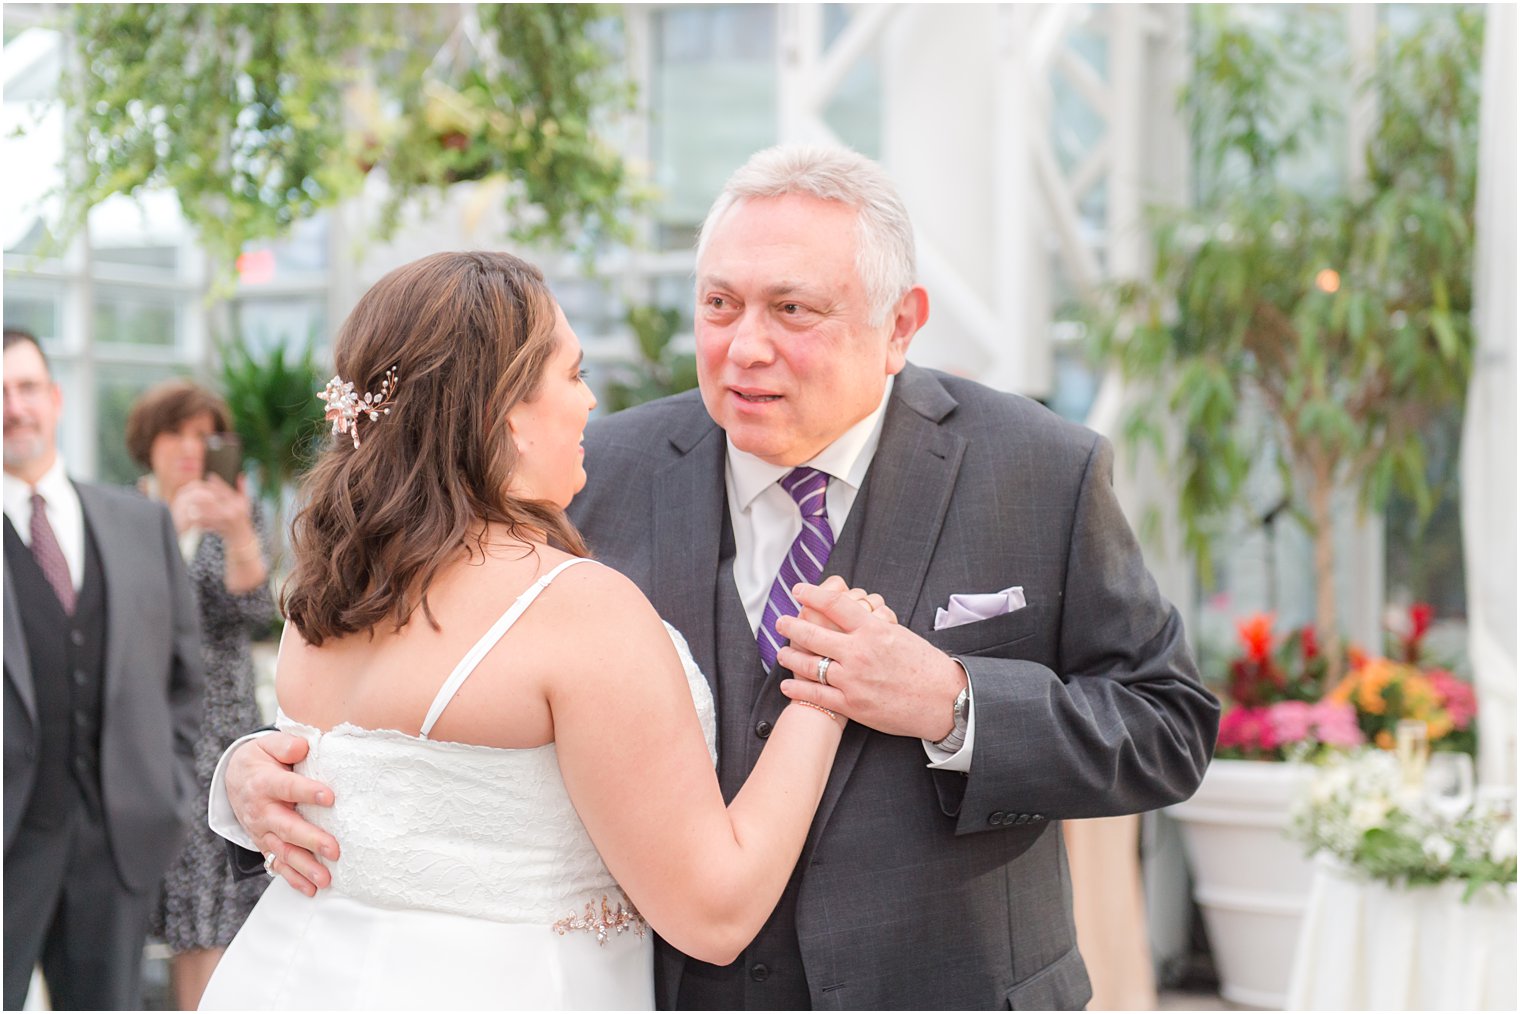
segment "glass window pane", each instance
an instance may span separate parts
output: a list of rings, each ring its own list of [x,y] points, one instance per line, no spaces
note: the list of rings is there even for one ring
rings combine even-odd
[[[1465,568],[1460,520],[1460,442],[1462,425],[1461,412],[1451,408],[1426,428],[1423,441],[1426,454],[1426,479],[1439,496],[1429,517],[1421,517],[1416,504],[1398,490],[1390,499],[1385,510],[1385,571],[1388,602],[1404,604],[1422,602],[1433,605],[1440,620],[1464,618],[1466,614]]]
[[[881,87],[879,58],[874,50],[867,50],[854,64],[839,83],[823,113],[824,120],[844,144],[872,158],[879,158],[881,150]],[[849,24],[852,5],[827,3],[824,7],[824,34],[826,47],[832,45]]]
[[[248,298],[240,299],[234,305],[237,337],[256,355],[282,345],[295,350],[304,350],[310,342],[321,348],[330,344],[331,336],[327,334],[326,307],[324,298],[315,296],[293,296],[289,297]]]
[[[55,286],[47,286],[32,282],[22,282],[11,276],[6,276],[3,303],[3,320],[6,327],[20,328],[30,333],[47,345],[54,345],[59,338],[60,324],[60,296]]]
[[[127,454],[123,437],[130,408],[142,392],[159,381],[187,371],[165,366],[146,366],[102,363],[97,368],[95,399],[96,409],[96,476],[100,482],[130,485],[146,471]]]
[[[176,296],[172,293],[124,286],[97,284],[94,291],[93,339],[98,343],[169,347],[176,346],[178,338],[178,313]]]
[[[98,263],[127,265],[134,267],[144,267],[166,271],[171,274],[176,270],[178,263],[178,247],[165,245],[156,246],[128,246],[92,247],[92,259]]]
[[[677,228],[661,235],[677,247],[689,246],[690,233],[678,228],[697,225],[727,178],[753,152],[776,142],[776,109],[775,12],[772,5],[717,5],[667,8],[654,17],[654,68],[651,92],[652,140],[655,180],[665,196],[657,217]]]
[[[278,281],[303,280],[326,271],[329,265],[329,221],[324,213],[313,218],[300,220],[292,224],[289,235],[277,241],[262,241],[246,245],[236,264],[240,283],[245,286],[256,286]]]

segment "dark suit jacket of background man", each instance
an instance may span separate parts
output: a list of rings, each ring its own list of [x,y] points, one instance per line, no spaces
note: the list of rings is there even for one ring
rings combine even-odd
[[[112,856],[121,885],[133,893],[154,891],[175,854],[189,820],[206,818],[193,812],[197,792],[192,758],[202,707],[202,666],[198,615],[170,517],[164,507],[129,491],[76,482],[88,534],[97,552],[105,587],[105,638],[100,710],[98,787]],[[34,672],[20,613],[10,561],[4,568],[4,847],[7,860],[27,843],[26,812],[38,778],[37,680],[68,678],[68,674]],[[7,926],[7,948],[15,943]]]
[[[1198,680],[1177,611],[1160,597],[1111,489],[1112,451],[1106,440],[1026,399],[909,365],[896,379],[878,449],[825,572],[883,596],[904,624],[965,663],[973,683],[975,735],[970,775],[929,770],[921,742],[849,725],[793,881],[768,925],[728,972],[702,968],[661,942],[657,960],[657,1002],[674,1007],[696,967],[705,996],[754,1008],[1081,1008],[1091,993],[1074,935],[1069,876],[1058,820],[1147,811],[1191,796],[1213,752],[1219,706]],[[732,547],[724,480],[726,441],[693,391],[595,421],[585,439],[589,484],[570,509],[596,556],[634,579],[666,620],[682,631],[713,687],[719,710],[719,775],[727,799],[742,785],[785,698],[764,673],[732,579]],[[935,611],[954,593],[993,592],[1021,584],[1028,604],[1014,613],[934,632]]]

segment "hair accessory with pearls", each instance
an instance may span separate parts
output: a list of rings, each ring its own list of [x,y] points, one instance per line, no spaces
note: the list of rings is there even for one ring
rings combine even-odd
[[[378,393],[366,392],[361,396],[355,393],[353,381],[344,381],[336,374],[317,396],[328,405],[323,419],[332,422],[333,435],[346,434],[351,436],[354,448],[359,448],[358,423],[366,417],[371,421],[377,421],[381,416],[390,414],[395,389],[397,368],[393,367],[387,371]]]

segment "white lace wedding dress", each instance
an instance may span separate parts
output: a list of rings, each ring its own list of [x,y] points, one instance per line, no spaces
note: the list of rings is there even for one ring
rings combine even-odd
[[[323,733],[280,716],[278,727],[308,740],[311,752],[296,770],[335,788],[334,808],[303,808],[303,816],[334,834],[343,846],[342,859],[330,865],[333,884],[311,899],[276,879],[229,948],[204,995],[201,1009],[336,1008],[653,1009],[653,935],[612,879],[573,808],[561,779],[554,746],[508,749],[428,740],[428,731],[475,665],[555,576],[578,559],[558,566],[530,587],[458,665],[433,702],[419,736],[343,725]],[[680,655],[710,749],[714,748],[714,710],[709,689],[679,633],[667,625]]]

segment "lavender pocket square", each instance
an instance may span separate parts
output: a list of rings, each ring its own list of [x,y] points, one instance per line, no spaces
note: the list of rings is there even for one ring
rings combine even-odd
[[[1014,612],[1027,606],[1022,586],[1014,586],[995,593],[971,594],[951,594],[947,608],[937,608],[934,629],[941,630]]]

